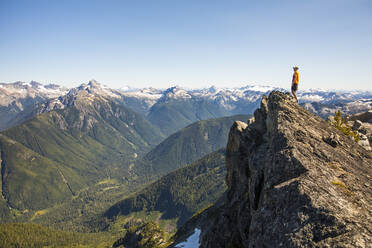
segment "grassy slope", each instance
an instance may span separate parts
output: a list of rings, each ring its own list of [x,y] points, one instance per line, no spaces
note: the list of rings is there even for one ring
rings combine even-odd
[[[58,164],[25,147],[21,144],[13,141],[2,135],[0,137],[0,151],[1,149],[3,179],[2,186],[3,193],[9,205],[14,208],[24,209],[31,208],[40,208],[46,205],[50,202],[56,202],[57,199],[62,200],[71,194],[62,179],[57,168],[58,168]],[[70,172],[61,166],[60,171],[69,178]],[[48,186],[53,185],[53,187]]]

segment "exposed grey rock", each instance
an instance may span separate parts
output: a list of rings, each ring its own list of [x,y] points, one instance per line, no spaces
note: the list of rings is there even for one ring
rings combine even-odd
[[[372,150],[371,143],[372,145],[372,111],[367,111],[369,112],[364,112],[353,115],[348,117],[348,120],[354,131],[358,131],[358,134],[359,132],[361,138],[359,142],[357,143],[359,144],[367,150],[370,151]]]
[[[360,134],[360,141],[359,139],[358,144],[364,148],[368,151],[371,151],[372,150],[370,144],[370,143],[367,136],[363,134]]]
[[[156,223],[150,222],[149,223],[138,225],[140,226],[134,226],[127,231],[124,237],[119,239],[115,241],[112,247],[129,247],[134,248],[157,247],[165,247],[166,242],[165,241],[164,234]]]
[[[362,125],[362,122],[358,120],[356,120],[353,125],[352,128],[352,130],[357,131],[359,130]]]
[[[331,116],[331,115],[327,117],[327,121],[331,123],[332,122],[334,122],[334,116]]]
[[[368,247],[372,242],[372,209],[372,192],[370,188],[370,175],[372,175],[372,155],[328,123],[297,105],[289,94],[273,91],[268,98],[264,97],[260,108],[255,113],[255,122],[247,126],[237,122],[232,126],[229,136],[226,157],[228,191],[223,205],[216,216],[202,222],[201,248],[252,247]]]
[[[327,137],[328,136],[323,136],[323,141],[327,143],[333,147],[338,147],[336,146],[343,144],[339,141],[339,137],[338,135],[336,136],[332,133]]]
[[[349,120],[354,120],[352,121],[358,120],[362,122],[371,123],[372,125],[372,110],[369,110],[369,111],[361,113],[356,114],[350,117]]]
[[[365,127],[364,125],[360,127],[358,131],[360,133],[366,135],[369,133],[366,127],[366,125]]]

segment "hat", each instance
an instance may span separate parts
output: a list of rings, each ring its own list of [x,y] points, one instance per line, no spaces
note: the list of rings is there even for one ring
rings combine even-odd
[[[293,69],[299,69],[299,67],[295,66],[294,65]]]

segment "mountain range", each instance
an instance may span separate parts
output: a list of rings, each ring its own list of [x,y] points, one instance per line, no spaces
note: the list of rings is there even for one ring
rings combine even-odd
[[[102,96],[83,90],[71,92],[59,99],[60,105],[55,104],[52,111],[41,108],[41,113],[19,125],[8,129],[0,133],[1,171],[1,186],[2,200],[7,202],[9,208],[27,211],[45,208],[62,201],[74,195],[85,187],[96,183],[104,178],[111,177],[121,174],[122,181],[128,176],[129,163],[147,152],[164,138],[162,133],[141,115]]]
[[[10,128],[0,133],[1,171],[1,192],[0,207],[3,221],[13,216],[46,224],[58,223],[61,228],[61,217],[67,222],[76,223],[101,208],[113,204],[116,199],[139,189],[149,182],[221,148],[226,144],[228,130],[235,120],[248,121],[249,115],[241,115],[198,121],[180,130],[167,138],[161,131],[143,116],[133,111],[118,101],[94,82],[70,90],[67,94],[37,105],[34,117],[16,126]],[[86,201],[92,202],[92,207],[87,208]],[[107,203],[103,205],[99,203],[103,198]]]
[[[41,105],[47,110],[63,107],[60,97],[73,92],[83,90],[110,98],[119,103],[146,117],[150,122],[158,127],[167,136],[195,121],[239,114],[252,114],[257,107],[262,96],[273,90],[287,91],[285,89],[267,86],[249,85],[238,88],[220,88],[214,87],[199,89],[190,89],[174,86],[167,89],[122,87],[118,89],[113,89],[92,80],[87,84],[83,84],[74,88],[67,88],[53,84],[45,85],[35,82],[25,83],[21,82],[11,83],[0,83],[0,130],[4,130],[34,116],[40,111]],[[342,91],[332,90],[311,89],[298,91],[299,102],[309,110],[326,117],[339,109],[347,115],[372,109],[372,92],[366,91]]]

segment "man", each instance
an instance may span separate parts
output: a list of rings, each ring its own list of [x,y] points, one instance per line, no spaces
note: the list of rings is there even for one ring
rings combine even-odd
[[[294,68],[293,66],[294,73],[292,79],[292,83],[291,90],[293,95],[297,102],[298,102],[297,96],[296,93],[297,89],[298,91],[299,76],[298,69],[299,69],[296,65]]]

